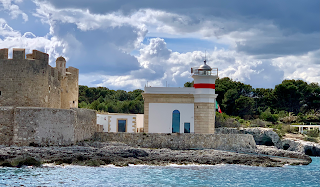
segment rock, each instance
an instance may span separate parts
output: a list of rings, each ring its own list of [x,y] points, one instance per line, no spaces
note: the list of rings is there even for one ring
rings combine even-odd
[[[303,159],[307,160],[312,161],[311,158],[303,153],[295,151],[291,151],[280,149],[274,146],[270,146],[258,145],[257,148],[257,150],[254,150],[254,153],[267,155],[283,157],[292,158]]]
[[[33,166],[40,167],[41,165],[41,161],[35,158],[31,157],[26,157],[28,158],[24,158],[18,161],[18,163],[17,167],[28,166]]]
[[[93,147],[92,147],[90,142],[83,146],[57,147],[58,146],[48,147],[4,147],[0,148],[0,158],[4,158],[0,161],[0,165],[5,166],[15,166],[30,165],[39,166],[40,160],[45,163],[53,163],[60,164],[65,163],[79,165],[98,166],[106,164],[112,164],[120,166],[126,166],[130,164],[168,165],[173,163],[178,164],[208,164],[212,165],[225,163],[226,164],[240,164],[254,166],[282,166],[285,164],[307,164],[311,162],[311,158],[303,154],[284,150],[279,150],[274,147],[264,147],[256,149],[242,149],[237,152],[224,151],[211,149],[195,150],[173,150],[165,148],[161,149],[136,148],[120,143],[97,143],[99,142],[92,143]],[[267,155],[278,156],[276,157],[271,157]]]
[[[311,142],[303,141],[304,140],[288,139],[283,139],[282,142],[283,147],[285,150],[292,151],[300,152],[310,156],[320,156],[320,144],[315,143]]]
[[[268,128],[264,128],[259,127],[255,128],[244,128],[244,133],[247,134],[252,134],[255,140],[257,145],[275,146],[276,147],[281,149],[283,148],[282,145],[280,138],[277,133],[272,130],[274,129]]]
[[[281,149],[282,148],[282,144],[280,138],[277,133],[272,130],[274,129],[269,128],[265,128],[258,127],[254,128],[245,128],[241,130],[235,129],[237,128],[217,128],[215,132],[215,133],[220,134],[249,134],[253,135],[253,137],[257,145],[276,146],[276,147]]]
[[[0,166],[9,167],[17,167],[19,168],[23,166],[31,166],[40,167],[41,165],[41,161],[35,158],[31,157],[25,157],[27,158],[19,157],[19,156],[13,159],[9,159],[4,161],[5,162],[0,163]]]

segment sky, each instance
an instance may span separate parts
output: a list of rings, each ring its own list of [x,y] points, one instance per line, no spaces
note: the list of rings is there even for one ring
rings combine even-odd
[[[12,48],[25,48],[28,54],[34,49],[49,53],[49,64],[55,68],[55,59],[60,56],[65,56],[68,65],[80,69],[79,84],[91,87],[101,86],[116,90],[120,89],[129,91],[135,89],[143,89],[145,85],[156,87],[166,86],[175,87],[183,87],[184,83],[192,80],[190,72],[191,67],[201,66],[206,55],[208,65],[219,70],[219,78],[228,77],[234,80],[249,84],[256,88],[272,88],[286,79],[300,79],[309,83],[313,82],[320,83],[320,0],[271,0],[265,1],[237,0],[135,0],[0,0],[0,48],[10,48],[9,57],[12,56]]]

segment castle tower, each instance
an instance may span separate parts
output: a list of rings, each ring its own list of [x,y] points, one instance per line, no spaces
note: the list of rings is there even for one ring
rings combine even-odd
[[[218,77],[218,69],[213,69],[207,65],[205,60],[203,65],[199,67],[191,68],[192,76],[194,80],[194,86],[195,90],[194,95],[194,133],[206,134],[210,134],[214,133],[215,125],[215,105],[217,94],[215,94],[215,81]]]
[[[56,68],[58,71],[59,72],[60,72],[62,77],[65,77],[66,75],[66,61],[64,57],[61,56],[57,58],[56,61]]]

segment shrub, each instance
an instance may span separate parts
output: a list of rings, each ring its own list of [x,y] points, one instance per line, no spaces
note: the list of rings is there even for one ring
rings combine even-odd
[[[244,123],[244,119],[239,119],[238,122],[240,123]]]
[[[282,129],[281,130],[285,133],[294,133],[298,132],[298,128],[296,127],[292,127],[289,125],[282,125]]]
[[[258,119],[256,119],[252,121],[251,122],[250,126],[253,127],[267,127],[267,126],[269,123],[265,121]]]
[[[216,128],[223,127],[240,127],[240,123],[236,120],[236,118],[231,117],[224,113],[216,113],[215,126]]]
[[[281,119],[282,122],[287,123],[292,123],[297,121],[298,119],[298,117],[297,116],[289,115],[291,116],[287,116]]]
[[[316,138],[319,137],[319,133],[320,133],[319,129],[315,129],[313,130],[308,130],[306,133],[307,136]]]
[[[262,113],[261,112],[260,119],[266,120],[264,121],[277,122],[278,118],[279,118],[278,115],[279,114],[271,114],[271,109],[269,108],[267,109],[263,112]]]
[[[281,111],[279,111],[278,114],[279,118],[283,118],[287,116],[288,116],[288,112],[283,110]]]
[[[313,137],[305,137],[304,139],[305,141],[309,141],[317,143],[319,142],[317,138]]]

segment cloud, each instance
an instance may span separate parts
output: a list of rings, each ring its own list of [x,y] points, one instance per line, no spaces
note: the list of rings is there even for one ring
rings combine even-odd
[[[152,38],[147,45],[140,49],[140,53],[137,58],[142,67],[138,70],[132,71],[130,75],[122,75],[101,77],[102,83],[98,84],[100,86],[113,86],[120,85],[123,87],[140,88],[134,86],[143,86],[147,84],[150,86],[167,86],[165,85],[182,87],[185,82],[192,81],[190,70],[190,67],[199,67],[203,62],[205,54],[201,51],[196,51],[183,53],[173,52],[167,48],[165,40],[158,38]],[[263,87],[273,87],[273,85],[280,83],[284,77],[284,72],[278,67],[271,64],[270,61],[262,61],[233,51],[221,49],[217,49],[212,51],[207,51],[207,63],[213,68],[219,68],[219,77],[229,77],[234,80],[249,83],[255,87],[261,87],[263,82]]]
[[[11,56],[12,52],[12,48],[24,48],[26,49],[26,53],[32,53],[32,50],[35,49],[43,51],[49,54],[50,55],[50,59],[51,65],[54,61],[55,63],[55,58],[56,58],[61,54],[63,54],[63,49],[65,44],[56,37],[36,37],[33,33],[29,32],[22,34],[18,31],[15,30],[9,26],[5,20],[0,18],[0,36],[2,36],[2,38],[0,38],[0,49],[3,48],[10,48],[9,53]]]
[[[271,1],[265,2],[252,2],[244,1],[240,3],[234,0],[232,7],[229,3],[223,3],[215,1],[207,1],[197,2],[184,0],[180,6],[172,6],[179,3],[175,1],[167,5],[163,2],[153,2],[138,0],[133,3],[126,1],[118,1],[110,2],[98,1],[94,3],[90,3],[83,1],[76,4],[70,4],[69,2],[51,1],[47,1],[51,4],[39,2],[39,7],[38,12],[42,11],[42,14],[49,14],[52,19],[59,20],[63,23],[73,23],[77,25],[77,28],[83,31],[105,28],[121,27],[127,25],[147,31],[148,28],[148,35],[155,35],[158,37],[169,35],[173,37],[199,37],[203,39],[214,40],[218,43],[228,45],[239,52],[243,52],[249,55],[254,55],[258,58],[275,58],[283,55],[302,54],[319,49],[318,40],[320,40],[320,26],[317,26],[320,19],[317,12],[312,5],[320,4],[313,1],[308,4],[295,1],[284,9],[279,5],[284,5],[289,2],[282,1],[278,2]],[[147,32],[138,32],[141,36],[135,43],[136,49]],[[302,12],[299,18],[295,15],[297,11]],[[293,18],[299,19],[298,23]],[[102,10],[101,7],[108,7]]]
[[[295,1],[241,1],[234,0],[226,2],[209,0],[191,1],[192,0],[160,1],[139,0],[133,1],[118,0],[114,1],[86,1],[38,0],[34,0],[30,9],[24,8],[27,3],[21,0],[13,1],[1,1],[0,5],[9,18],[0,18],[0,47],[23,47],[30,51],[34,48],[49,53],[51,65],[59,55],[66,56],[68,65],[80,68],[80,84],[91,86],[104,86],[114,89],[132,89],[141,88],[147,84],[153,86],[182,86],[187,81],[192,81],[190,74],[190,67],[202,65],[205,55],[203,50],[207,50],[207,58],[210,66],[219,68],[219,77],[227,77],[250,84],[256,87],[270,87],[281,82],[285,78],[297,78],[309,81],[319,81],[319,64],[320,48],[318,42],[320,38],[320,31],[319,1],[311,0],[307,2]],[[21,15],[27,21],[28,29],[20,29],[14,19]]]
[[[8,11],[12,18],[12,19],[16,19],[19,15],[21,15],[24,21],[28,21],[28,17],[27,14],[20,10],[19,6],[17,4],[21,3],[24,0],[0,0],[1,5],[2,4],[2,8],[6,11]],[[0,7],[1,9],[1,6]]]
[[[272,64],[277,67],[278,67],[283,70],[285,79],[300,79],[304,80],[308,82],[319,82],[320,78],[320,74],[319,71],[320,67],[319,58],[320,54],[320,50],[315,50],[317,51],[313,51],[306,53],[308,54],[301,55],[280,57],[278,58],[272,59]]]

